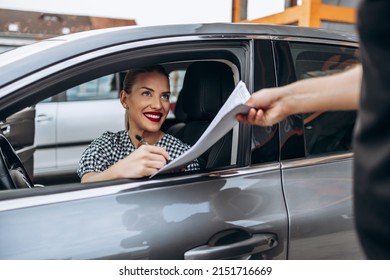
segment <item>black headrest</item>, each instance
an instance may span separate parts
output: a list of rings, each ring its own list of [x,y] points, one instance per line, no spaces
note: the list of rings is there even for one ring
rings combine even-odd
[[[209,61],[205,62],[195,62],[188,67],[185,76],[183,83],[182,95],[183,101],[183,108],[187,115],[189,120],[200,120],[211,121],[215,116],[226,100],[234,88],[233,72],[229,66],[221,62]]]
[[[176,102],[174,111],[175,119],[180,122],[186,122],[187,118],[187,115],[183,108],[183,98],[182,91],[181,91],[178,97]]]

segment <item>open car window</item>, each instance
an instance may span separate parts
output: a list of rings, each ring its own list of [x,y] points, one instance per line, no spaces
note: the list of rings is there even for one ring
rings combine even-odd
[[[46,185],[76,183],[81,182],[76,173],[78,163],[83,152],[90,143],[106,131],[116,132],[125,129],[125,119],[124,112],[119,99],[119,93],[122,88],[123,80],[129,65],[138,66],[156,64],[162,65],[169,72],[171,90],[169,114],[161,130],[177,138],[186,144],[193,145],[202,134],[240,79],[240,64],[231,51],[221,51],[222,46],[209,46],[212,51],[205,54],[196,52],[177,58],[177,53],[148,56],[148,52],[138,50],[128,62],[115,65],[109,60],[100,61],[102,65],[100,70],[96,70],[95,62],[88,66],[89,62],[83,66],[77,66],[78,76],[71,71],[67,75],[68,79],[58,80],[54,79],[46,84],[52,85],[42,91],[44,97],[42,101],[35,103],[36,112],[35,125],[35,150],[33,158],[34,165],[32,177],[37,184]],[[215,170],[226,169],[236,164],[237,146],[232,132],[216,144],[218,148],[210,148],[199,160],[201,164],[201,172],[207,172]],[[239,56],[246,55],[241,44],[232,43]],[[141,52],[145,59],[138,58]],[[111,67],[102,67],[108,63]],[[190,68],[193,73],[187,74]],[[184,85],[187,78],[187,87]],[[118,57],[124,57],[121,53]],[[215,84],[221,88],[215,88]],[[198,95],[203,97],[199,100]]]

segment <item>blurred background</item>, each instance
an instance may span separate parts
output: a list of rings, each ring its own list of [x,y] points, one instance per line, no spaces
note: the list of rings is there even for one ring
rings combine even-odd
[[[93,29],[127,25],[140,25],[138,26],[189,23],[226,22],[243,22],[283,24],[336,29],[344,31],[354,31],[354,25],[357,7],[359,0],[141,0],[112,0],[108,1],[96,0],[61,0],[57,1],[45,0],[0,0],[0,52],[36,41],[60,35]]]

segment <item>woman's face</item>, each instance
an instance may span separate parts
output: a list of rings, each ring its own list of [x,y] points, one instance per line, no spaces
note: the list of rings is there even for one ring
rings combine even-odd
[[[162,124],[165,120],[170,108],[170,104],[169,100],[170,94],[170,87],[168,78],[162,74],[157,72],[152,72],[148,73],[143,73],[138,75],[132,88],[130,93],[126,94],[122,91],[122,102],[126,103],[127,106],[130,129],[135,133],[154,132],[159,132]]]

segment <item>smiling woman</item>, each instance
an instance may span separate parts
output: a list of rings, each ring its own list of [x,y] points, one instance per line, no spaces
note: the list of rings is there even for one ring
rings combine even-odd
[[[169,98],[170,94],[169,76],[162,66],[157,65],[128,70],[123,83],[123,89],[120,94],[120,101],[125,110],[126,120],[126,129],[118,132],[106,132],[90,144],[82,155],[78,172],[82,182],[101,181],[122,178],[139,178],[151,175],[164,166],[166,162],[179,156],[191,147],[172,136],[161,131],[161,127],[166,118],[170,108]],[[186,170],[199,170],[199,165],[196,160],[187,166]],[[138,139],[139,137],[150,145],[143,145]]]
[[[143,112],[144,116],[149,119],[152,123],[146,122],[150,125],[156,123],[155,127],[156,127],[160,130],[161,125],[165,120],[170,107],[169,99],[170,95],[169,77],[165,70],[162,66],[153,66],[129,70],[124,80],[120,98],[124,108],[126,109],[126,128],[130,129],[130,123],[134,130],[142,129],[137,126],[142,126],[144,117],[138,121],[137,108],[141,110],[144,105],[147,109],[151,104],[150,109],[156,108],[156,110]],[[154,135],[160,139],[159,135]],[[135,94],[130,95],[131,91]],[[129,119],[129,114],[132,114]],[[130,111],[129,108],[133,108]]]

